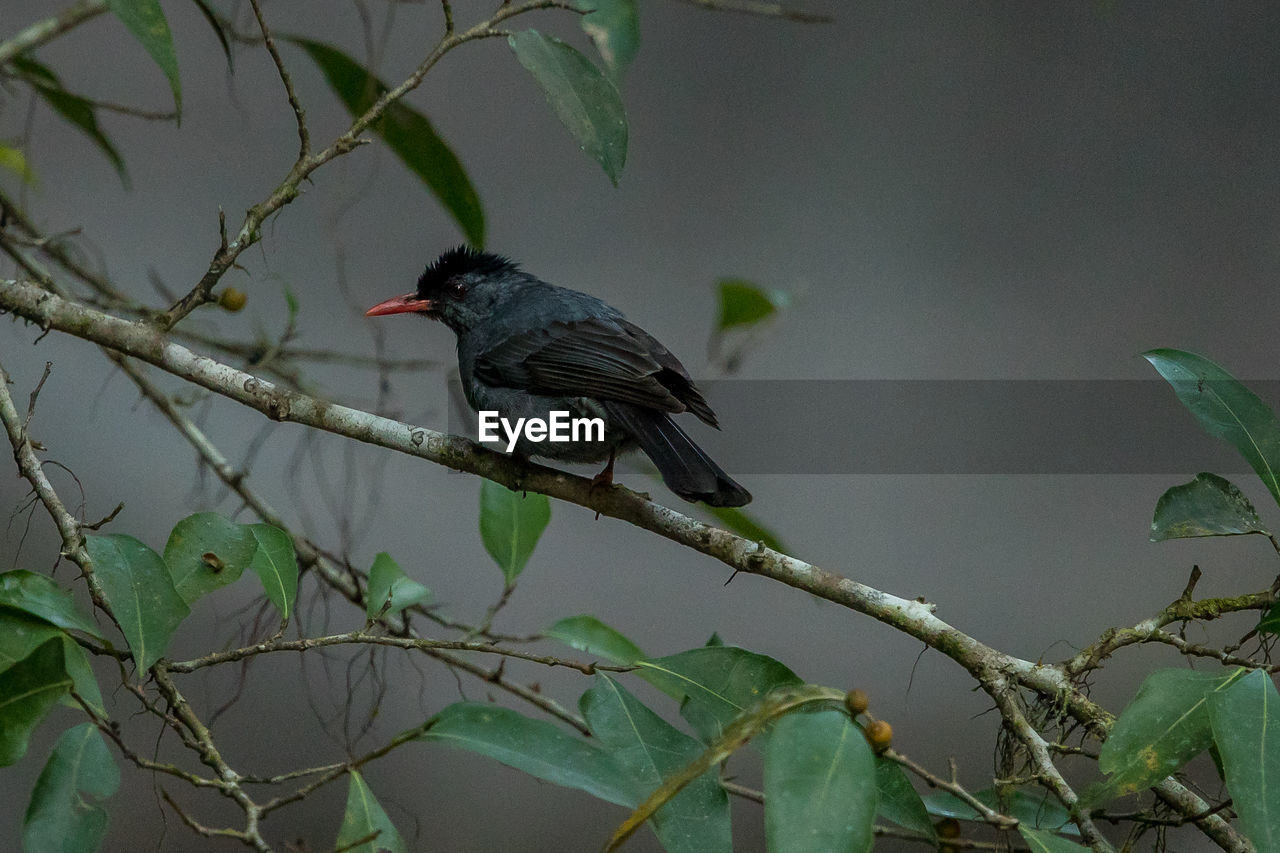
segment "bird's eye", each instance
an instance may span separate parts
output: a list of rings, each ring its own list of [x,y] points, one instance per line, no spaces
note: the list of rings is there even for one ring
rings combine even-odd
[[[449,282],[447,286],[447,290],[450,296],[457,298],[465,296],[467,289],[466,285],[461,281],[456,279]]]

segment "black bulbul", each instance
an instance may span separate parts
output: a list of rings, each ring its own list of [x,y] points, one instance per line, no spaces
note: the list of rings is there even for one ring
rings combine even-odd
[[[639,447],[652,459],[667,486],[680,497],[714,506],[745,506],[751,499],[749,492],[732,479],[672,420],[672,415],[689,411],[706,424],[719,428],[715,415],[678,359],[647,332],[625,319],[620,312],[593,296],[544,282],[503,257],[462,247],[443,253],[419,278],[416,291],[378,303],[366,312],[368,316],[414,312],[442,322],[456,333],[461,385],[470,406],[477,411],[494,411],[513,424],[518,418],[550,420],[552,411],[568,411],[573,418],[600,418],[604,424],[604,441],[532,441],[524,434],[514,444],[515,454],[572,462],[609,462],[594,482],[611,483],[615,454]]]

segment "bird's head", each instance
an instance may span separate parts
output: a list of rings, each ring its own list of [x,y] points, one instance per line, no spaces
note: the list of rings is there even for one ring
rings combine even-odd
[[[513,262],[506,258],[463,246],[445,252],[420,275],[416,291],[386,300],[368,309],[366,317],[402,313],[417,313],[443,322],[458,334],[470,329],[488,315],[503,293],[523,280],[524,276]]]

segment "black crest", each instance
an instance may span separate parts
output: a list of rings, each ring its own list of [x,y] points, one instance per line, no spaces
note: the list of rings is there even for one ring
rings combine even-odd
[[[518,268],[516,264],[506,257],[479,251],[469,246],[463,245],[445,252],[425,270],[418,282],[418,293],[425,294],[436,292],[443,288],[448,281],[456,276],[472,273],[487,275],[514,271]]]

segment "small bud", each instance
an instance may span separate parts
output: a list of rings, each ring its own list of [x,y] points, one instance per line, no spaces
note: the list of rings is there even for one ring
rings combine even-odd
[[[866,725],[864,729],[865,736],[875,752],[879,754],[890,747],[892,740],[892,729],[889,723],[883,720],[874,720]]]
[[[869,698],[866,692],[860,689],[850,690],[846,695],[845,700],[846,707],[853,716],[859,715],[865,712],[869,706]]]
[[[230,312],[238,312],[244,308],[247,302],[247,294],[235,288],[229,287],[221,292],[218,299],[219,306]]]

